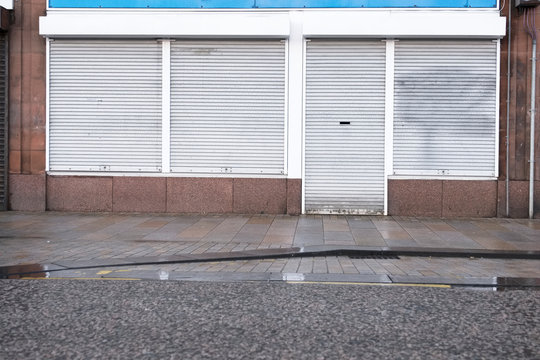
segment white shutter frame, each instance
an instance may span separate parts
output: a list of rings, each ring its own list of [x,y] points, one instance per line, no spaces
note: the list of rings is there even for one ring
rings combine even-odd
[[[306,52],[305,156],[305,213],[377,214],[382,214],[384,210],[385,168],[385,96],[386,44],[381,41],[364,41],[314,40],[307,41]]]
[[[446,40],[434,41],[412,40],[399,40],[395,46],[394,162],[394,175],[492,177],[497,175],[498,87],[498,43],[491,40]]]
[[[54,40],[50,42],[49,81],[49,171],[118,171],[157,172],[161,170],[161,44],[155,41],[142,40]]]
[[[186,41],[176,41],[171,44],[171,172],[182,173],[280,174],[285,174],[285,129],[286,107],[285,100],[286,82],[285,43],[280,40],[238,40],[230,41],[190,40]]]

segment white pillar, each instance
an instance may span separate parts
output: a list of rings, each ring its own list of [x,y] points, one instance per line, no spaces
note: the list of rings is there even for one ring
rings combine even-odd
[[[394,62],[395,40],[386,40],[386,67],[385,90],[385,175],[384,198],[384,215],[388,215],[388,177],[393,174],[393,133],[394,111]]]
[[[287,169],[288,178],[295,179],[300,179],[302,176],[302,149],[303,93],[303,63],[304,59],[303,48],[303,12],[299,11],[290,11],[290,17],[291,29],[288,46],[288,112]]]
[[[171,94],[170,85],[170,50],[171,40],[162,40],[162,114],[162,173],[170,173],[170,98]]]

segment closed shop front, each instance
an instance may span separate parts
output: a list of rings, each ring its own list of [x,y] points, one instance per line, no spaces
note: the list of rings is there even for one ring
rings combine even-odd
[[[285,112],[286,75],[285,70],[285,42],[280,40],[190,41],[177,40],[171,43],[171,172],[189,173],[284,174]]]
[[[306,60],[305,158],[305,189],[306,213],[344,213],[375,214],[382,213],[384,209],[385,90],[385,43],[381,41],[358,41],[312,40],[307,42]]]
[[[58,40],[50,41],[50,146],[49,159],[51,171],[134,172],[162,172],[163,159],[170,158],[170,173],[193,173],[284,174],[285,112],[285,43],[279,40],[265,41],[224,41],[184,40],[168,41],[171,50],[164,52],[162,41],[134,40]],[[163,56],[168,56],[169,72],[162,71]],[[162,114],[162,106],[170,106],[170,118]],[[162,95],[163,83],[170,84],[170,91]],[[164,151],[163,142],[169,142],[170,151]]]
[[[307,213],[337,213],[380,214],[385,212],[385,175],[409,178],[434,176],[493,177],[497,174],[497,75],[497,40],[453,40],[449,39],[425,40],[396,39],[391,41],[309,40],[306,46],[305,157],[305,209]]]
[[[490,40],[462,41],[441,40],[437,41],[399,40],[395,47],[395,95],[394,130],[394,174],[402,175],[496,176],[497,151],[496,147],[497,125],[497,42]]]
[[[128,171],[157,172],[161,167],[161,44],[156,41],[118,40],[59,40],[50,41],[50,107],[49,120],[50,138],[49,162],[51,171]]]
[[[495,6],[485,3],[464,9],[465,1],[454,9],[438,10],[407,0],[401,9],[389,3],[338,2],[327,8],[312,9],[314,3],[278,5],[266,3],[235,10],[204,2],[190,10],[182,0],[171,9],[169,2],[157,0],[146,7],[126,1],[91,1],[88,9],[71,0],[50,2],[47,15],[40,18],[40,33],[47,40],[47,136],[45,173],[56,178],[47,189],[53,201],[67,188],[86,188],[90,195],[97,180],[111,183],[107,209],[126,211],[202,212],[344,214],[406,214],[417,187],[432,185],[434,193],[455,179],[454,188],[494,187],[498,174],[497,155],[499,47],[506,23]],[[46,202],[51,210],[78,209],[77,204]],[[159,191],[160,206],[144,207],[144,198],[156,198]],[[436,193],[430,199],[443,202]]]

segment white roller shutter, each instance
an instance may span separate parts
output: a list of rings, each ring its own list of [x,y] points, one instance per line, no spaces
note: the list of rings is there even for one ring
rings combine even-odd
[[[307,213],[342,213],[375,214],[382,213],[384,209],[384,173],[385,67],[385,43],[381,41],[355,41],[313,40],[307,43],[305,158],[305,205]]]
[[[401,40],[395,43],[395,102],[394,125],[394,170],[396,174],[496,176],[496,145],[497,49],[497,44],[491,40],[471,41],[409,41]]]
[[[174,41],[171,46],[171,171],[178,172],[256,173],[284,174],[285,82],[285,43],[279,40],[257,41],[199,41]]]
[[[155,41],[71,40],[54,40],[50,46],[50,143],[49,156],[50,170],[97,171],[159,171],[161,167],[161,44]]]

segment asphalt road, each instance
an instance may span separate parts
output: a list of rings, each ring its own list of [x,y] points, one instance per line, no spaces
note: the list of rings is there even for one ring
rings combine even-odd
[[[237,359],[356,359],[540,359],[540,292],[535,290],[498,292],[477,290],[318,284],[254,283],[215,283],[160,281],[0,280],[0,359],[7,359]]]

